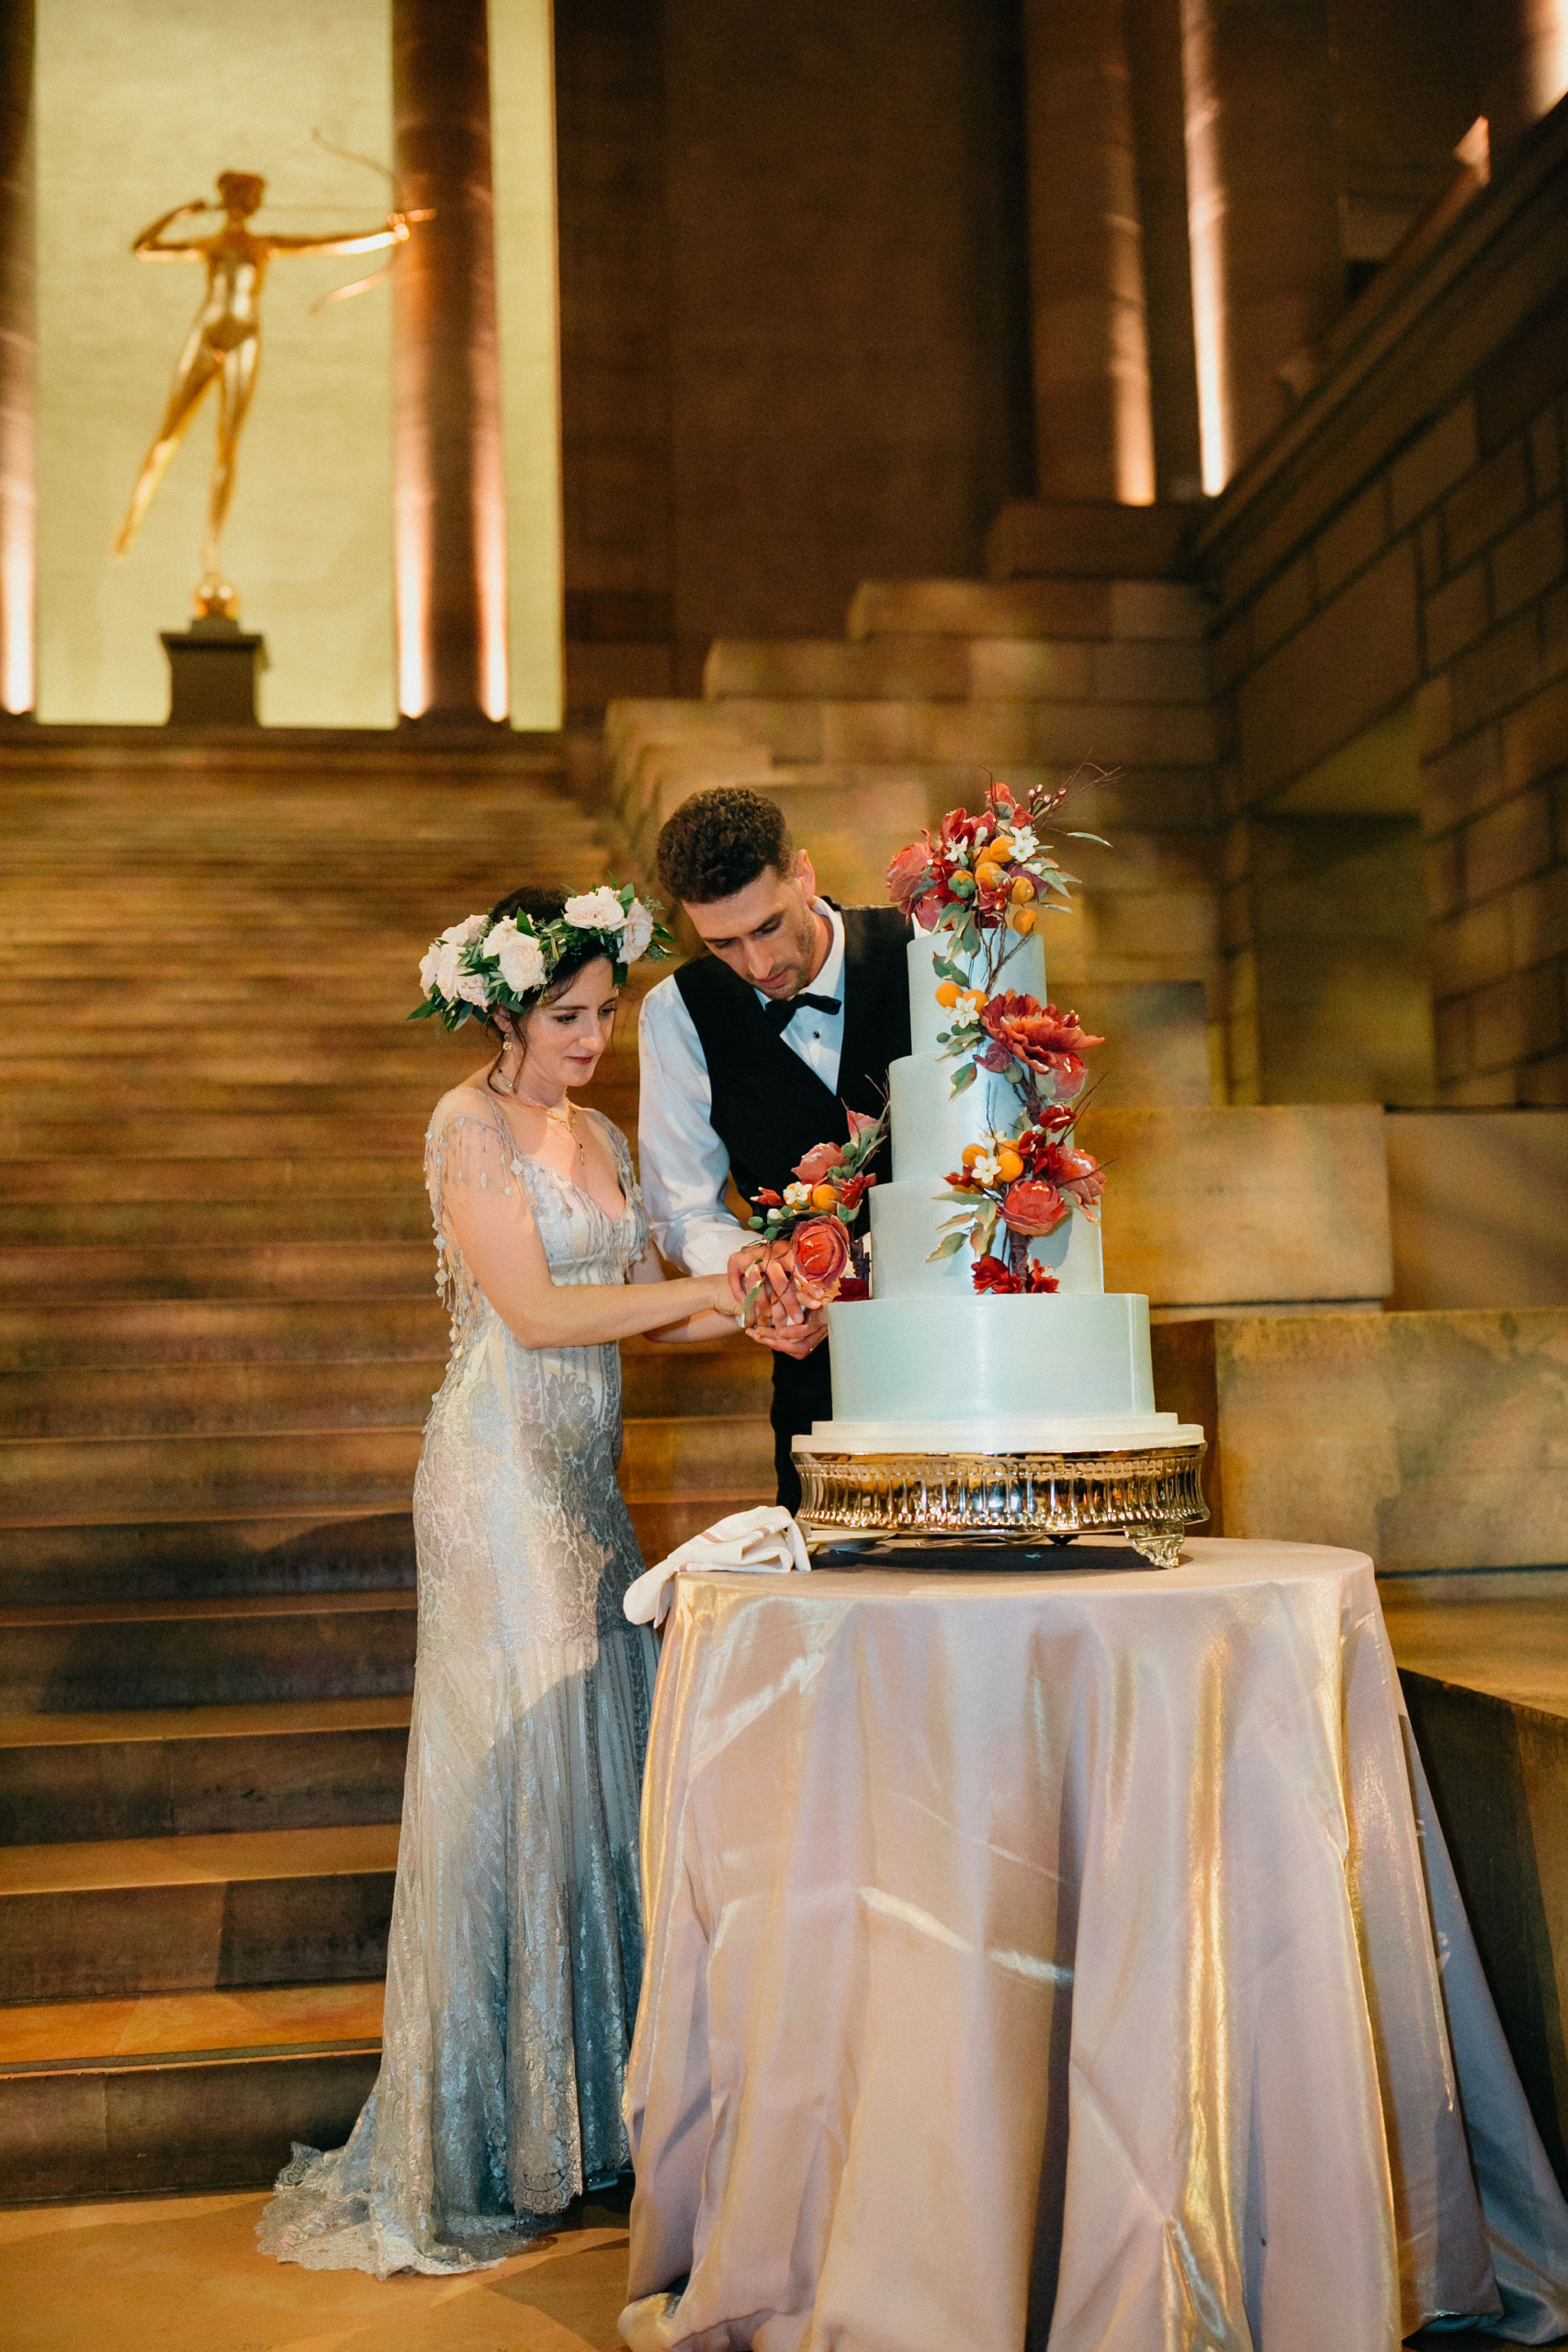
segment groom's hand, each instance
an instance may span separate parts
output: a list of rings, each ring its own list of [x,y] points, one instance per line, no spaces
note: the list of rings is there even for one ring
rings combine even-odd
[[[798,1359],[809,1354],[828,1337],[828,1329],[825,1314],[819,1309],[799,1322],[788,1325],[758,1325],[748,1336],[771,1351]]]
[[[733,1253],[726,1267],[730,1288],[738,1306],[742,1306],[754,1292],[760,1292],[757,1320],[761,1326],[764,1313],[772,1328],[799,1329],[805,1313],[796,1296],[785,1254],[766,1245],[752,1245]]]

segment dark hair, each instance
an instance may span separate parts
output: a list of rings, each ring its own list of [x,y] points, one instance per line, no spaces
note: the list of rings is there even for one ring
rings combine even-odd
[[[744,889],[770,866],[784,876],[793,863],[794,849],[787,822],[779,806],[758,791],[739,786],[719,786],[698,792],[676,808],[659,832],[656,855],[660,884],[668,898],[687,903],[705,904]]]
[[[525,913],[537,930],[560,919],[564,911],[567,893],[523,886],[501,899],[490,911],[487,921],[491,925],[520,913]],[[596,960],[612,960],[604,945],[585,934],[562,953],[538,1001],[547,1003],[560,994],[581,972]]]

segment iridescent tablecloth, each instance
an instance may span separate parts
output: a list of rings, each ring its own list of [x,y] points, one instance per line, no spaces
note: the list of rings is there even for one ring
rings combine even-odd
[[[1370,1562],[1355,1553],[1297,1545],[1194,1540],[1182,1568],[1157,1573],[1114,1549],[1093,1572],[938,1574],[889,1570],[682,1577],[660,1664],[644,1803],[647,1974],[626,2095],[637,2174],[625,2335],[635,2352],[1382,2352],[1435,2314],[1473,2314],[1520,2343],[1568,2333],[1568,2219],[1497,2027],[1404,1716]]]

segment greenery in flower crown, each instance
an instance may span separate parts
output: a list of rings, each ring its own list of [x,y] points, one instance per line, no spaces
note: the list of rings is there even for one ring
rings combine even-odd
[[[656,919],[662,909],[639,901],[632,886],[610,884],[567,899],[561,916],[539,926],[522,910],[492,924],[488,915],[474,915],[448,927],[429,947],[419,968],[425,1001],[408,1016],[411,1021],[436,1018],[452,1033],[468,1018],[485,1022],[497,1008],[520,1016],[540,1001],[563,958],[585,946],[611,961],[615,985],[623,985],[632,962],[668,958],[674,945],[671,933]]]

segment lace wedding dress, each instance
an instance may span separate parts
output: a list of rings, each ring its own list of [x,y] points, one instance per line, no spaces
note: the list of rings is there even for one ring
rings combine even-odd
[[[447,1224],[445,1198],[457,1184],[524,1191],[557,1283],[618,1283],[646,1250],[648,1229],[625,1138],[604,1119],[626,1207],[615,1221],[584,1192],[516,1151],[497,1114],[481,1115],[457,1094],[437,1107],[425,1154],[443,1292],[453,1317],[451,1362],[427,1425],[413,1492],[419,1591],[418,1649],[378,2081],[345,2147],[327,2154],[298,2147],[258,2227],[264,2252],[313,2268],[462,2270],[515,2251],[586,2188],[604,2184],[629,2161],[620,2099],[643,1960],[637,1858],[639,1792],[656,1656],[649,1633],[625,1621],[621,1596],[642,1565],[615,1476],[621,1443],[620,1361],[615,1345],[526,1350],[514,1340],[476,1285]]]

